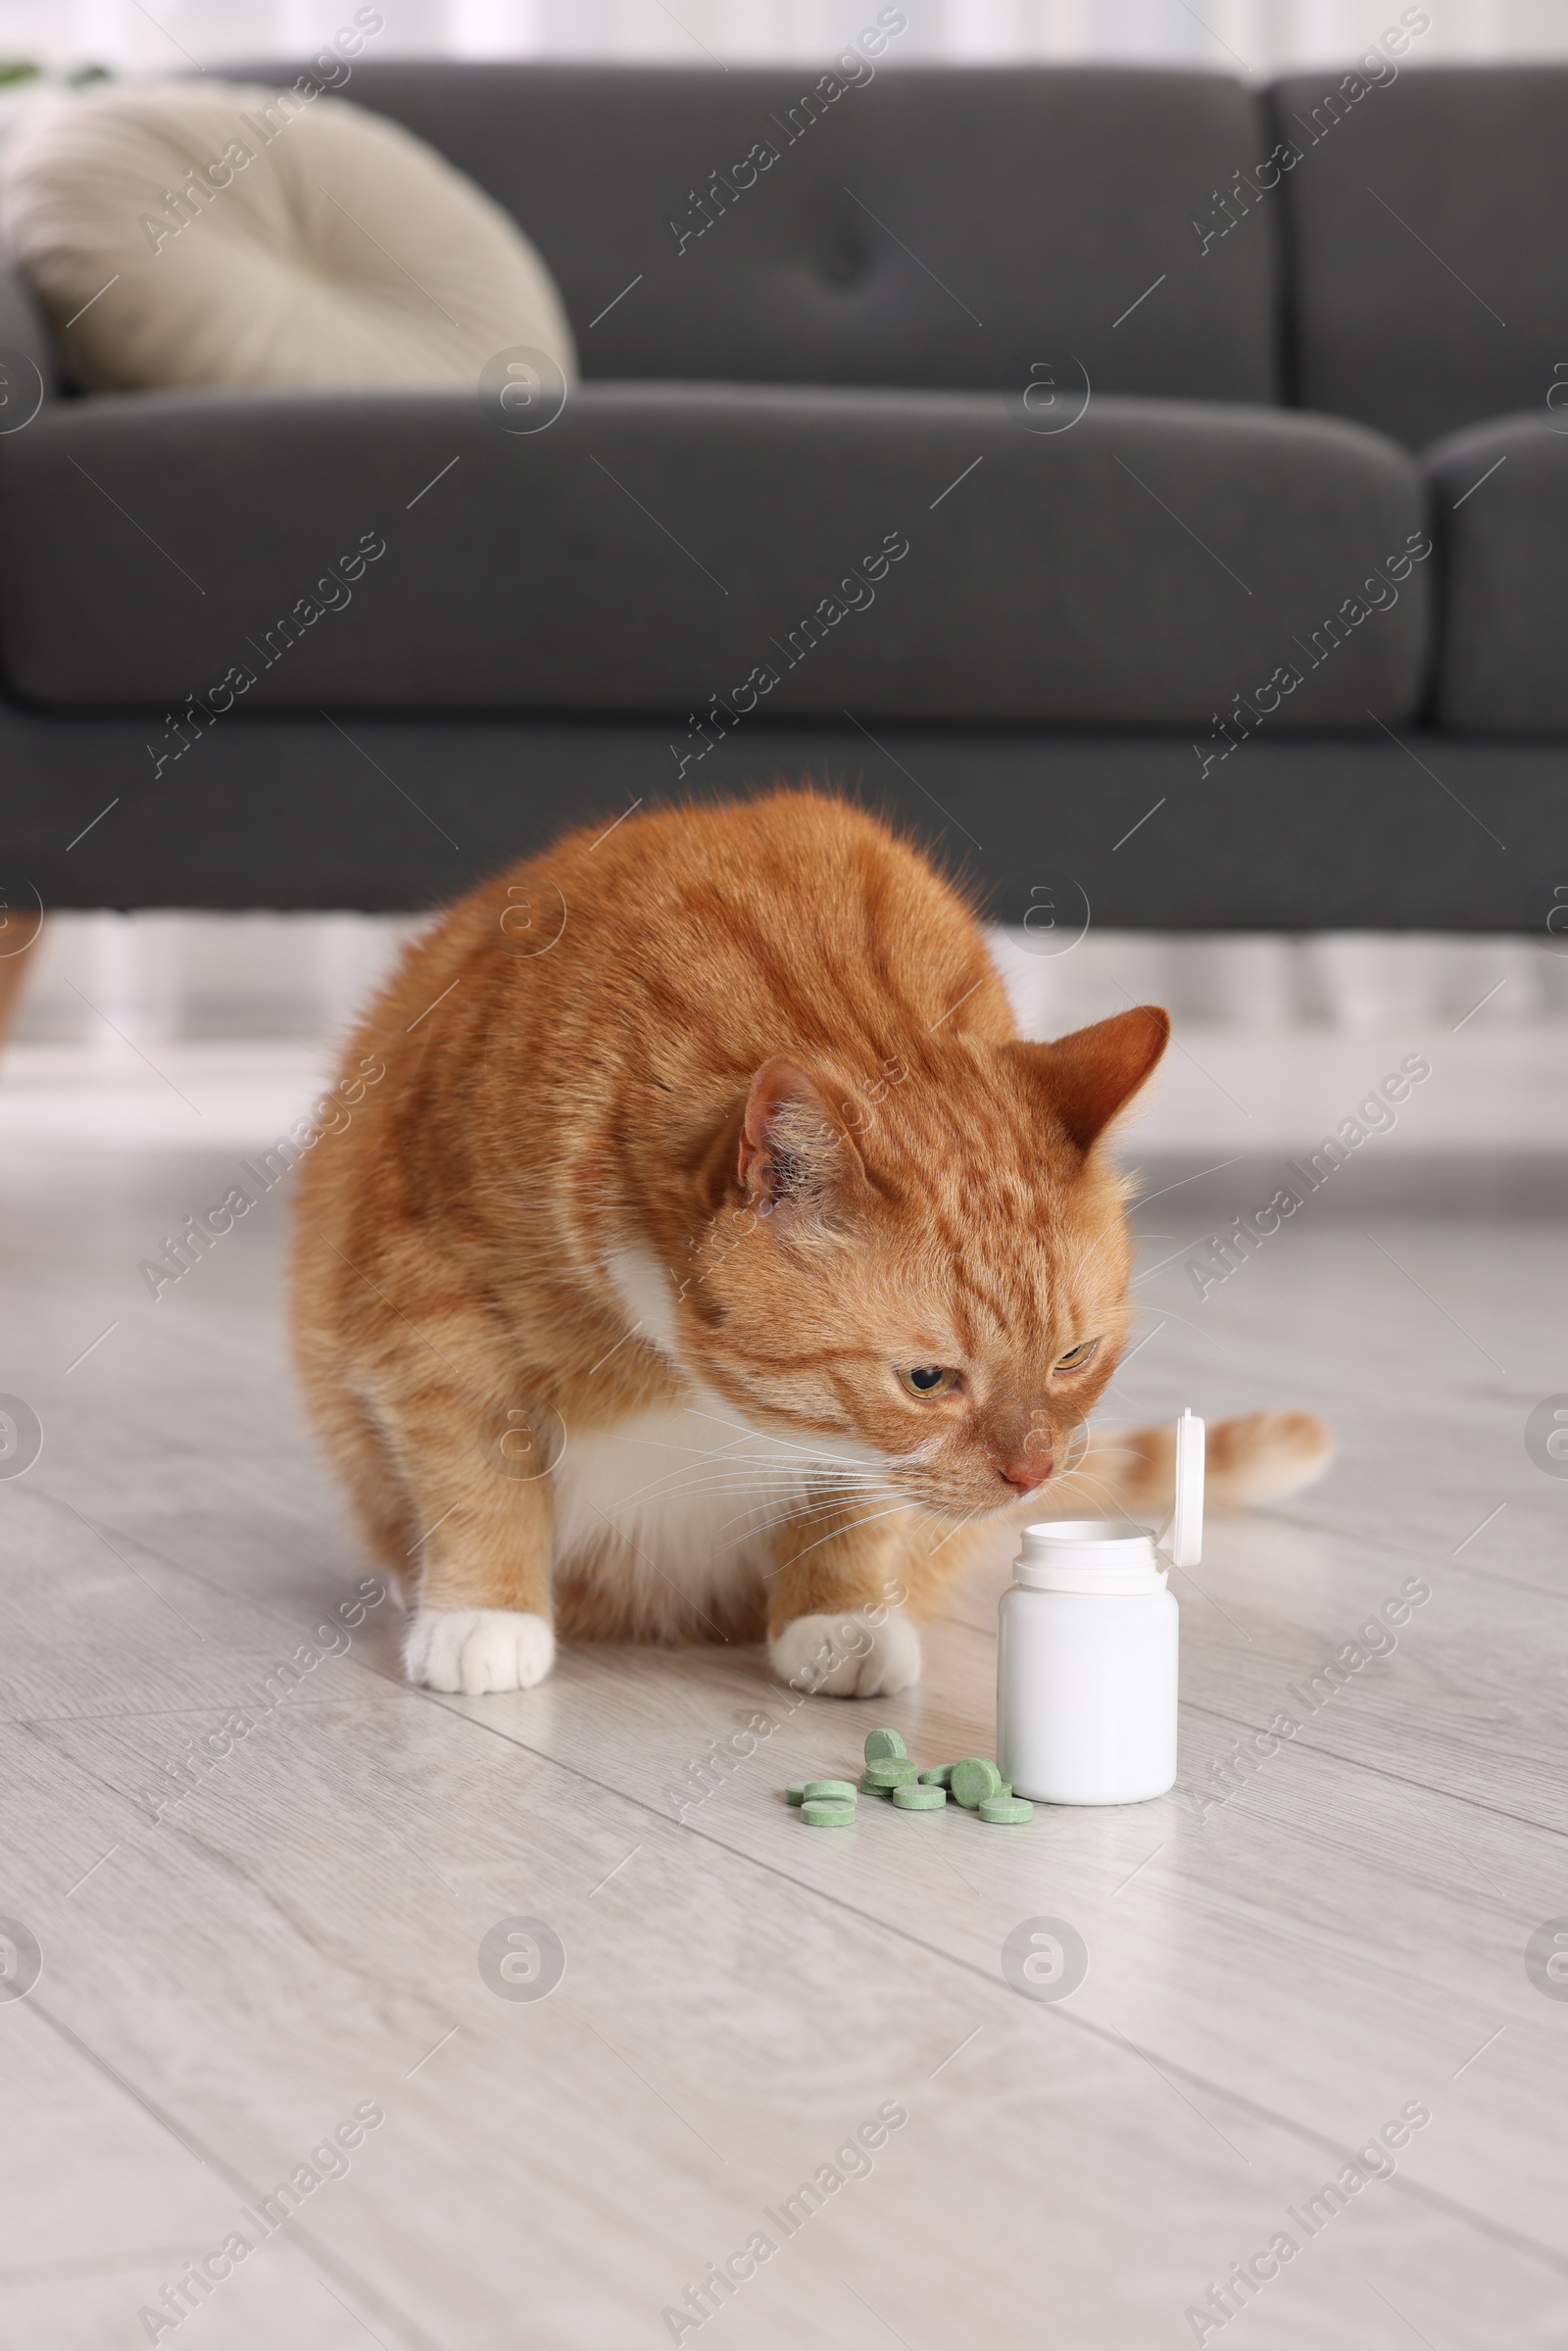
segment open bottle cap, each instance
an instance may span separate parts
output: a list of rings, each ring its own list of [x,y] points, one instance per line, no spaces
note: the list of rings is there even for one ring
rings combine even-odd
[[[1204,1483],[1205,1426],[1188,1407],[1176,1422],[1175,1482],[1175,1508],[1169,1527],[1168,1554],[1174,1567],[1186,1569],[1200,1564],[1201,1557]]]

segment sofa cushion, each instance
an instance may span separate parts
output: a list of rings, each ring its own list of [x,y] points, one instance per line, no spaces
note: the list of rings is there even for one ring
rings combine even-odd
[[[1502,417],[1446,438],[1425,455],[1444,573],[1435,707],[1437,721],[1452,729],[1512,735],[1568,734],[1568,413],[1540,412],[1532,416]]]
[[[1032,429],[1042,414],[995,395],[598,384],[579,389],[547,430],[514,433],[471,398],[153,395],[56,405],[0,447],[0,645],[13,689],[50,706],[211,708],[213,701],[264,708],[675,712],[680,741],[756,713],[1192,728],[1216,759],[1259,723],[1278,731],[1407,716],[1422,674],[1427,584],[1421,483],[1408,458],[1364,428],[1276,411],[1105,399],[1056,432]]]
[[[30,419],[41,400],[59,387],[58,365],[54,342],[27,278],[19,270],[0,262],[0,433],[16,430]]]
[[[1096,390],[1267,403],[1278,397],[1276,258],[1266,235],[1200,256],[1188,218],[1265,136],[1259,101],[1227,74],[1121,68],[923,68],[903,63],[896,9],[868,10],[860,42],[823,66],[697,70],[358,59],[353,96],[426,139],[504,206],[537,243],[564,293],[587,376],[1022,389],[1035,367],[1086,367]]]
[[[0,192],[8,239],[49,311],[74,381],[96,390],[181,386],[471,386],[491,356],[524,345],[545,351],[568,373],[575,366],[569,328],[543,263],[503,210],[409,132],[303,80],[290,90],[202,81],[117,87],[47,109],[19,131],[0,155]]]
[[[1213,252],[1244,241],[1267,207],[1284,205],[1297,397],[1304,406],[1360,418],[1418,449],[1434,437],[1501,414],[1543,407],[1568,350],[1563,339],[1561,223],[1568,215],[1568,65],[1397,68],[1385,59],[1377,85],[1354,71],[1291,76],[1269,93],[1277,139],[1298,158]]]

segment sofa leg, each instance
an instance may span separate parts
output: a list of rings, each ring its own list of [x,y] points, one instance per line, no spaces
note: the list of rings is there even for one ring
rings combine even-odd
[[[0,1050],[8,1041],[18,1016],[29,974],[35,960],[35,952],[42,929],[41,921],[27,945],[8,955],[0,951]]]

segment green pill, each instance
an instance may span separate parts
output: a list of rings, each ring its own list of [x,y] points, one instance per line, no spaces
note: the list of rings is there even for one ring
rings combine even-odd
[[[853,1801],[818,1799],[806,1799],[801,1806],[801,1818],[808,1826],[834,1827],[854,1825],[857,1807]]]
[[[873,1788],[885,1790],[915,1783],[917,1778],[916,1766],[907,1760],[887,1759],[868,1762],[864,1778]]]
[[[892,1790],[892,1801],[897,1808],[914,1810],[932,1810],[945,1807],[948,1799],[946,1790],[941,1788],[916,1783],[901,1785]]]
[[[906,1749],[901,1735],[893,1728],[879,1728],[870,1732],[865,1739],[863,1752],[867,1764],[879,1760],[906,1760]]]
[[[803,1802],[808,1783],[795,1783],[788,1786],[785,1792],[787,1803],[798,1806]]]
[[[829,1800],[854,1802],[857,1792],[855,1784],[847,1780],[835,1779],[820,1779],[805,1783],[803,1788],[803,1800]]]
[[[921,1771],[918,1775],[919,1784],[939,1787],[946,1788],[950,1786],[954,1765],[946,1764]]]
[[[1016,1825],[1027,1821],[1032,1817],[1033,1805],[1027,1800],[1001,1795],[981,1801],[978,1807],[979,1818],[984,1822],[996,1825]]]
[[[1002,1778],[995,1764],[986,1758],[967,1757],[952,1766],[949,1783],[953,1797],[965,1808],[976,1809],[985,1801],[998,1797],[1002,1788]]]
[[[885,1783],[871,1779],[867,1773],[861,1777],[858,1785],[860,1792],[874,1793],[885,1796],[891,1794],[892,1790]]]

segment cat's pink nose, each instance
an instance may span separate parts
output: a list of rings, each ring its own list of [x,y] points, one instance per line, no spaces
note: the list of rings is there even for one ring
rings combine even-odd
[[[1050,1477],[1054,1466],[1051,1456],[1031,1453],[1024,1459],[1001,1470],[1002,1477],[1020,1494],[1028,1494]]]

